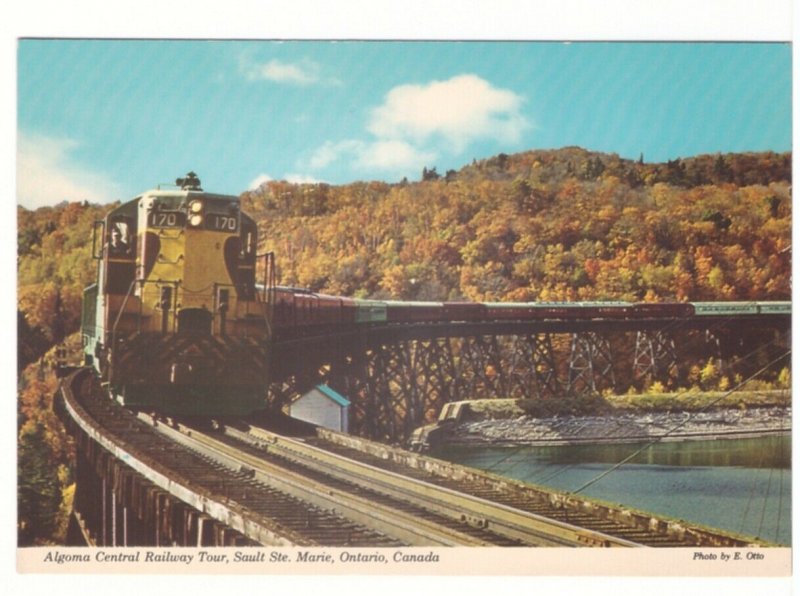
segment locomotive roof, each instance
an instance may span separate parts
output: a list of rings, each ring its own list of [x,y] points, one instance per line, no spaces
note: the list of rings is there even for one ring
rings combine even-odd
[[[200,190],[176,189],[170,189],[166,190],[157,188],[145,191],[132,199],[124,202],[109,213],[108,216],[122,215],[129,216],[134,216],[140,201],[145,199],[158,201],[161,200],[176,207],[183,202],[187,204],[193,199],[198,199],[225,202],[223,203],[235,204],[239,209],[240,203],[239,197],[235,195],[226,195],[208,192]]]
[[[199,197],[239,202],[239,197],[235,195],[226,195],[208,192],[200,190],[191,190],[175,189],[171,190],[155,189],[151,189],[141,194],[137,199],[147,197],[182,198]]]

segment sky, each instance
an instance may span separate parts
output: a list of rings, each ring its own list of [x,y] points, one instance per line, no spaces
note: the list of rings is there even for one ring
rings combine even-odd
[[[706,153],[791,150],[791,45],[787,43],[420,41],[279,41],[59,39],[22,39],[17,44],[17,202],[29,209],[73,200],[100,202],[131,198],[143,190],[170,183],[190,170],[197,172],[206,190],[234,195],[274,178],[297,182],[342,184],[360,180],[419,180],[424,166],[443,173],[496,154],[574,146],[654,162]]]

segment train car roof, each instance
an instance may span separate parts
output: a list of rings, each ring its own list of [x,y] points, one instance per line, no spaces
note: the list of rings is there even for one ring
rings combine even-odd
[[[751,306],[755,306],[760,303],[757,301],[694,301],[690,303],[695,306],[706,307],[714,306],[723,307],[732,307]]]
[[[621,301],[579,301],[575,302],[559,301],[545,301],[541,302],[489,302],[485,303],[486,306],[494,308],[551,308],[555,307],[572,308],[595,307],[625,307],[632,306],[632,303]]]
[[[440,307],[444,304],[442,302],[424,301],[407,301],[389,300],[385,300],[384,303],[388,306],[396,307],[400,306],[417,307]]]

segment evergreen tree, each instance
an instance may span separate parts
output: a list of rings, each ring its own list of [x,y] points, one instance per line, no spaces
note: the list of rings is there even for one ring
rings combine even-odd
[[[57,468],[50,455],[50,451],[45,442],[45,433],[42,424],[36,423],[22,427],[20,434],[18,452],[18,546],[28,546],[45,543],[56,529],[60,498],[60,487],[57,472]]]
[[[437,180],[440,176],[436,170],[435,166],[429,170],[427,167],[424,167],[422,173],[422,181],[428,181]]]

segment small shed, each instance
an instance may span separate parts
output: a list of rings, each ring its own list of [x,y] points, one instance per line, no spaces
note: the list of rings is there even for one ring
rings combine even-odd
[[[348,416],[350,401],[328,386],[320,384],[293,402],[290,407],[290,416],[313,424],[341,432],[348,432]]]

